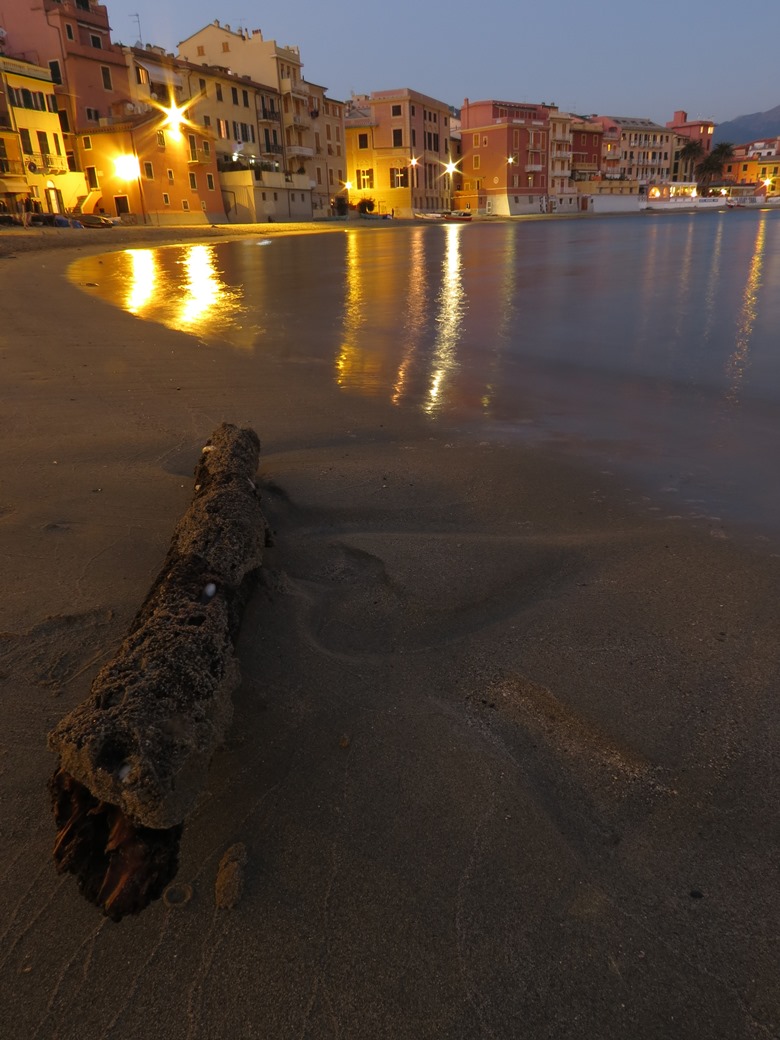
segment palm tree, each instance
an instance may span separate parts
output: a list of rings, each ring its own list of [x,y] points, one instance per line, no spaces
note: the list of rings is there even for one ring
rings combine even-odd
[[[685,174],[683,179],[688,180],[691,167],[700,160],[704,153],[704,148],[700,141],[692,138],[687,140],[679,151],[678,156]]]
[[[733,144],[727,142],[722,142],[714,147],[711,153],[696,165],[696,173],[701,186],[709,186],[714,180],[722,178],[724,164],[734,157]]]

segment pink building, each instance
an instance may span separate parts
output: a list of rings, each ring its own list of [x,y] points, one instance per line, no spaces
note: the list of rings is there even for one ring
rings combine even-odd
[[[457,207],[489,214],[507,216],[547,211],[549,183],[550,142],[550,116],[558,109],[540,104],[485,100],[472,102],[465,98],[461,112],[461,130],[463,187],[456,200]]]
[[[111,43],[107,8],[90,0],[42,0],[37,4],[15,4],[10,18],[5,26],[8,33],[7,51],[49,68],[55,88],[60,120],[70,154],[74,150],[68,135],[100,126],[102,121],[113,116],[115,105],[128,97],[128,71],[122,52]]]

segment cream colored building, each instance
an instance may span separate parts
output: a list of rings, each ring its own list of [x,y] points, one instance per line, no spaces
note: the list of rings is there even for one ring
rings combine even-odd
[[[216,20],[179,44],[179,56],[194,65],[204,63],[225,68],[242,77],[249,76],[254,82],[271,84],[279,91],[281,102],[281,122],[285,164],[283,172],[290,177],[301,178],[309,192],[309,216],[314,206],[318,213],[330,202],[330,178],[332,168],[334,183],[337,178],[338,165],[332,166],[325,158],[337,159],[336,146],[343,147],[342,141],[330,140],[334,155],[328,156],[326,136],[329,125],[333,136],[337,125],[339,137],[343,137],[343,105],[328,98],[328,117],[325,116],[326,89],[306,81],[302,75],[303,65],[298,46],[285,47],[264,38],[260,30],[236,30]],[[320,152],[316,152],[318,135]]]
[[[350,206],[357,205],[361,199],[371,199],[375,212],[409,218],[416,212],[439,212],[451,209],[454,181],[460,175],[451,137],[452,112],[447,104],[407,88],[355,96],[349,104],[346,117],[347,155],[347,180]]]
[[[562,213],[576,212],[578,201],[577,190],[572,178],[572,153],[573,149],[572,126],[573,119],[571,115],[549,106],[549,211]]]

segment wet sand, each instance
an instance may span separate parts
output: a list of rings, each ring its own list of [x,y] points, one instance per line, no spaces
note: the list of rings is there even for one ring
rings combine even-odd
[[[213,349],[84,296],[63,277],[70,259],[120,242],[111,231],[1,233],[0,529],[5,587],[0,618],[3,725],[0,731],[0,1020],[15,1038],[329,1038],[372,1040],[507,1038],[765,1038],[779,1035],[777,683],[780,643],[775,617],[780,562],[772,544],[666,518],[611,478],[529,445],[473,441],[458,429],[433,426],[370,400],[343,395],[324,372]],[[114,653],[161,564],[175,523],[188,506],[199,448],[222,420],[251,426],[260,434],[263,510],[276,535],[237,645],[242,672],[229,739],[213,760],[207,788],[184,829],[179,875],[163,901],[117,925],[103,918],[53,866],[46,733],[88,693],[97,670]],[[217,883],[220,863],[233,846],[243,847],[238,896],[226,902]],[[181,240],[191,232],[121,229],[122,245]]]

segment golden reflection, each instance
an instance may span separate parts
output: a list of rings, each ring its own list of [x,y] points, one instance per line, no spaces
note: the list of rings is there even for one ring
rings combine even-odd
[[[735,349],[727,363],[727,376],[729,380],[729,387],[726,397],[733,404],[738,403],[740,389],[749,360],[749,348],[757,311],[757,303],[761,280],[765,242],[766,222],[766,215],[762,214],[757,231],[753,254],[743,295],[742,306],[738,320]]]
[[[125,305],[126,309],[132,313],[137,314],[153,300],[157,278],[157,263],[154,251],[150,249],[126,250],[125,254],[129,257],[131,266],[130,283]]]
[[[342,387],[353,385],[365,390],[368,384],[376,381],[380,366],[379,357],[372,357],[359,347],[359,333],[366,320],[365,305],[366,292],[364,287],[363,274],[359,253],[359,234],[354,231],[347,231],[346,263],[346,277],[343,336],[342,345],[336,363],[336,376],[337,384]]]
[[[404,397],[409,370],[427,322],[427,284],[425,263],[424,232],[423,228],[414,228],[411,233],[412,237],[409,260],[409,279],[407,293],[407,316],[404,330],[406,343],[404,354],[395,378],[391,400],[394,405],[398,405]]]
[[[463,230],[462,225],[450,224],[445,226],[446,239],[445,254],[442,266],[442,284],[438,297],[438,312],[436,320],[438,328],[433,357],[433,365],[428,396],[422,407],[430,415],[440,407],[442,392],[448,376],[457,365],[456,348],[460,332],[465,304],[465,295],[462,282],[462,265],[460,235]]]
[[[186,295],[183,300],[179,319],[182,325],[190,325],[202,319],[206,314],[219,306],[221,301],[221,290],[223,286],[216,269],[215,262],[216,255],[214,246],[197,245],[186,248],[183,264],[187,274]]]
[[[504,346],[510,343],[515,314],[514,302],[517,280],[516,270],[518,237],[513,226],[508,226],[505,230],[504,246],[502,262],[501,299],[499,310],[500,318],[495,338],[496,349],[492,352],[488,375],[489,380],[485,386],[485,391],[480,402],[484,415],[490,415],[496,387],[502,384],[501,367]]]

